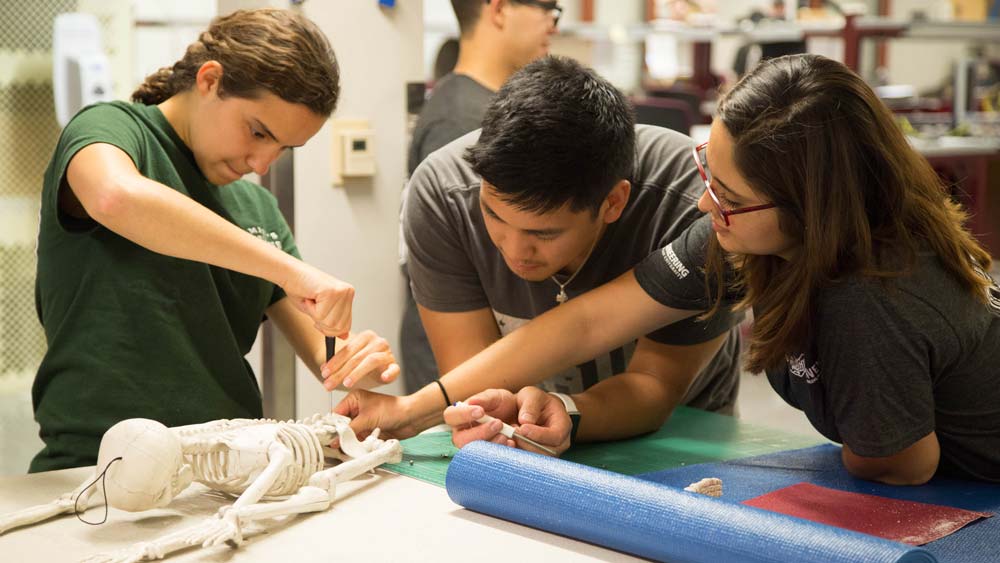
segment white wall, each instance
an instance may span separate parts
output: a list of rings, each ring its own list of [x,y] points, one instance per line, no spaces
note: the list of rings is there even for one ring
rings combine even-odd
[[[137,23],[133,36],[134,40],[133,50],[135,59],[131,75],[134,85],[141,84],[147,75],[182,58],[188,45],[195,41],[201,31],[208,27],[209,22],[216,14],[216,3],[202,0],[174,0],[170,2],[164,2],[160,0],[132,0],[134,17]]]
[[[395,9],[380,9],[375,1],[333,0],[305,3],[305,13],[317,23],[329,37],[340,62],[343,93],[334,117],[366,118],[375,132],[376,172],[374,179],[349,182],[346,187],[331,187],[330,153],[333,137],[328,123],[303,149],[296,149],[295,162],[296,194],[296,238],[305,259],[355,285],[358,291],[354,307],[354,330],[372,329],[389,340],[394,350],[398,350],[398,327],[403,309],[404,289],[398,263],[398,215],[401,191],[406,177],[406,123],[405,82],[423,80],[422,49],[422,3],[409,0],[397,1]],[[309,371],[300,363],[297,368],[298,416],[329,409],[329,402]],[[401,385],[395,384],[381,390],[400,392]]]
[[[433,77],[434,65],[439,48],[448,38],[459,38],[459,26],[451,5],[450,0],[423,0],[423,26],[424,24],[422,55],[423,59],[422,78],[427,81]]]

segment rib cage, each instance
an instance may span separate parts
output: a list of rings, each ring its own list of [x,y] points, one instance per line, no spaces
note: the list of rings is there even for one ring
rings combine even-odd
[[[287,497],[309,482],[310,477],[324,468],[324,458],[323,449],[318,437],[308,425],[292,422],[272,422],[276,427],[276,441],[287,448],[292,455],[292,461],[280,474],[263,498],[268,501]],[[218,444],[202,451],[185,449],[185,457],[192,469],[195,480],[211,488],[236,496],[242,493],[253,483],[265,466],[263,465],[249,474],[239,475],[235,459],[241,452],[232,450],[228,445]]]

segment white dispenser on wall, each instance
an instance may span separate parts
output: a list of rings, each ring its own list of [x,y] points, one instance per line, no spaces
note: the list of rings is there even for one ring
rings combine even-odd
[[[53,85],[56,114],[59,125],[64,127],[75,113],[85,106],[100,101],[111,100],[113,96],[110,65],[101,45],[100,28],[96,16],[83,13],[63,13],[56,17],[54,25],[53,48]]]

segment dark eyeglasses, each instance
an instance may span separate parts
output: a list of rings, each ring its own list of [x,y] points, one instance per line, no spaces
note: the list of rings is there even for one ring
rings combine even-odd
[[[551,0],[512,0],[519,4],[539,7],[547,12],[553,19],[553,26],[558,25],[559,20],[563,12],[563,8],[559,5],[557,1]],[[486,4],[490,4],[490,0],[486,0]]]
[[[708,144],[707,142],[698,146],[693,149],[693,155],[700,174],[704,182],[709,195],[720,214],[723,218],[727,227],[730,226],[729,216],[733,215],[742,214],[776,207],[776,204],[770,203],[740,208],[728,209],[722,202],[719,196],[712,187],[711,182],[712,179],[711,172],[707,164],[706,151]]]

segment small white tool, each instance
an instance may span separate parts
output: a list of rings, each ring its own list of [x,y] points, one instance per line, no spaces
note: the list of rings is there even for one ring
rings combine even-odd
[[[508,424],[501,421],[502,425],[500,433],[506,437],[512,439],[520,440],[544,451],[554,456],[559,456],[556,452],[550,448],[526,437],[516,432],[513,427]],[[489,415],[485,415],[476,421],[481,424],[486,424],[497,419]],[[468,406],[465,402],[459,401],[454,406]]]

